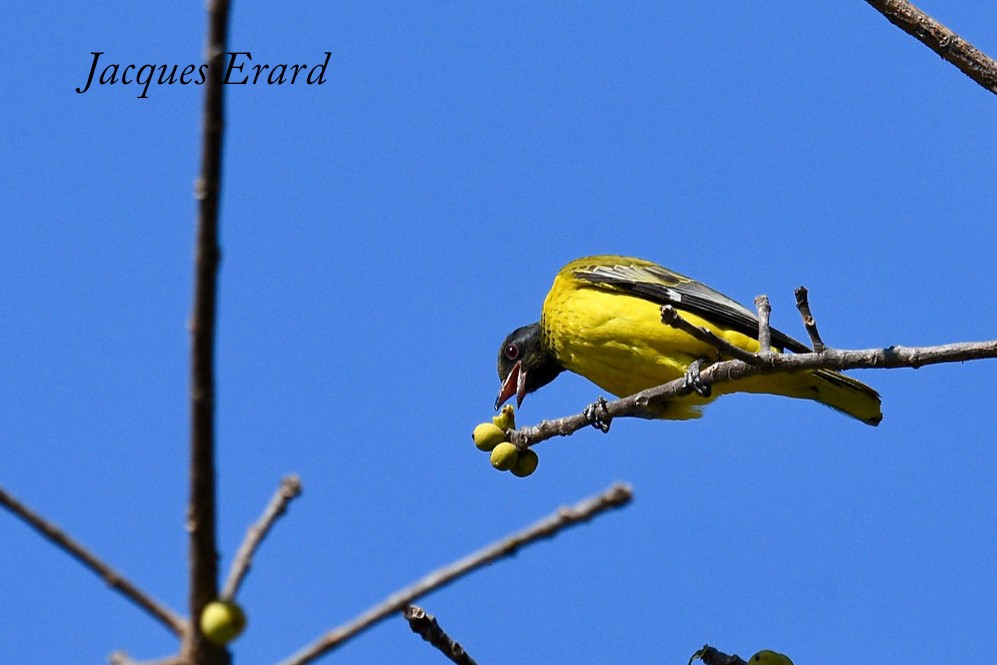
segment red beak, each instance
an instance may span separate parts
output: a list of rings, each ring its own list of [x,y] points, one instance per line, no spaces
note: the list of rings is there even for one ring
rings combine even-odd
[[[526,388],[525,383],[526,373],[522,371],[521,360],[515,364],[502,384],[501,388],[495,403],[495,409],[498,410],[514,393],[517,397],[517,408],[521,405],[526,393]]]

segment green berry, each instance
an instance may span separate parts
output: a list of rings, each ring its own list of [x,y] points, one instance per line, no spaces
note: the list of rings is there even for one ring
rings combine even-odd
[[[475,446],[482,451],[492,451],[497,445],[505,440],[505,434],[500,428],[491,423],[481,423],[475,427],[472,436]]]
[[[218,646],[224,646],[240,635],[246,626],[246,618],[242,609],[233,601],[227,600],[223,601],[214,601],[205,606],[200,617],[200,624],[201,630],[209,642]]]
[[[511,468],[511,472],[518,477],[526,477],[534,473],[538,465],[539,461],[538,455],[532,450],[528,449],[519,453],[517,461]]]
[[[491,465],[495,468],[501,471],[506,471],[511,469],[516,463],[520,454],[514,444],[507,442],[501,442],[492,449],[490,459]]]

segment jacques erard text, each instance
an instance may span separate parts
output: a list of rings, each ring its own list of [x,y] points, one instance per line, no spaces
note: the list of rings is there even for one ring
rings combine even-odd
[[[86,83],[75,91],[80,94],[86,93],[94,85],[137,85],[141,90],[138,98],[148,98],[150,85],[202,85],[206,82],[208,64],[180,66],[176,64],[172,65],[101,63],[100,59],[104,52],[90,52],[93,57]],[[230,85],[320,85],[326,83],[326,72],[332,52],[324,52],[324,60],[316,64],[275,64],[253,63],[252,53],[248,51],[238,52],[227,52],[222,83]]]

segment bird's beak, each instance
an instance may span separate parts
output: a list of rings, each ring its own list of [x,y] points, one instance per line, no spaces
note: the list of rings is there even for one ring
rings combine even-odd
[[[522,370],[521,360],[515,364],[502,384],[501,388],[495,403],[495,409],[498,410],[514,393],[517,397],[517,408],[521,405],[526,393],[526,372]]]

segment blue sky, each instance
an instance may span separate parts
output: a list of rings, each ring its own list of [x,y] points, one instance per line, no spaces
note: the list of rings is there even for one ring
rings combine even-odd
[[[230,46],[264,62],[318,62],[332,52],[326,85],[228,88],[217,370],[220,537],[223,570],[284,473],[300,472],[305,490],[263,547],[240,597],[251,626],[233,647],[238,663],[272,663],[430,570],[622,479],[635,487],[632,506],[535,546],[421,601],[481,663],[684,662],[704,642],[746,656],[763,647],[786,651],[797,663],[981,661],[995,652],[997,464],[991,427],[995,362],[856,373],[883,393],[884,423],[871,429],[810,403],[760,396],[727,396],[692,423],[619,421],[607,437],[593,430],[539,445],[540,469],[526,481],[493,471],[468,439],[473,426],[493,414],[496,348],[508,330],[537,319],[543,297],[560,265],[590,253],[623,253],[657,260],[748,303],[760,292],[771,296],[774,325],[803,338],[791,292],[805,283],[826,342],[844,349],[991,339],[997,329],[993,300],[994,98],[859,0],[843,3],[355,3],[234,4]],[[204,5],[112,2],[10,7],[3,32],[0,234],[0,482],[179,612],[186,607],[187,338],[202,87],[153,87],[143,100],[133,86],[101,86],[79,95],[95,50],[120,63],[200,63]],[[164,656],[176,648],[169,633],[6,513],[0,516],[0,649],[5,662],[97,663],[118,648],[139,659]],[[394,618],[349,644],[326,662],[440,663],[443,659]],[[953,0],[919,5],[986,52],[997,53],[997,18],[989,1]],[[524,403],[520,423],[575,413],[600,393],[580,377],[565,376]]]

